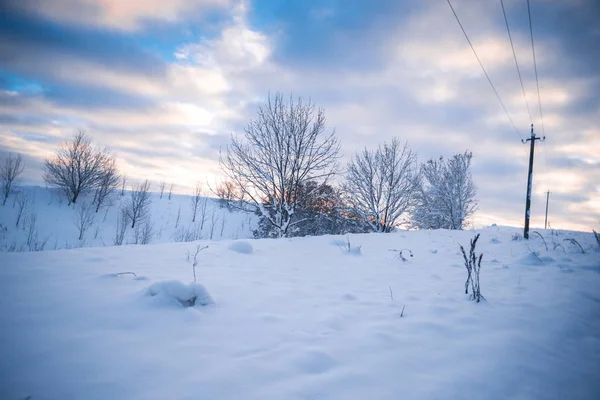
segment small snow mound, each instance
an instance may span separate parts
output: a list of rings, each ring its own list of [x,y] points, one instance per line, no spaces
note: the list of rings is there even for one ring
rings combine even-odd
[[[348,248],[345,248],[344,251],[347,254],[358,256],[363,254],[362,253],[361,250],[362,246],[355,246],[353,245]]]
[[[304,373],[309,374],[321,374],[326,372],[333,368],[336,364],[335,359],[330,355],[324,352],[320,351],[313,350],[311,351],[307,351],[298,358],[295,363],[298,370]]]
[[[534,266],[538,265],[542,265],[543,263],[542,259],[540,259],[539,254],[539,253],[535,252],[529,252],[518,260],[519,265],[520,264]]]
[[[156,296],[157,298],[165,301],[171,303],[177,302],[185,307],[193,307],[197,305],[204,306],[214,304],[214,301],[204,286],[200,284],[196,283],[185,284],[179,281],[173,280],[168,281],[163,281],[154,283],[148,287],[147,292],[148,296]]]
[[[238,253],[245,254],[251,254],[253,251],[253,247],[249,242],[240,240],[241,241],[236,241],[231,243],[228,248],[230,250]]]

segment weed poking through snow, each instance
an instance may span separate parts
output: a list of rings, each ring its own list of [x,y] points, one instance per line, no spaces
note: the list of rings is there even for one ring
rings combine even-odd
[[[586,252],[584,250],[583,248],[579,243],[578,241],[573,238],[567,238],[563,240],[569,242],[570,242],[572,245],[577,246],[582,254]]]
[[[546,249],[546,251],[548,251],[548,247],[546,242],[544,238],[539,232],[535,231],[531,232],[534,234],[537,234],[542,240]]]
[[[203,250],[208,248],[208,246],[201,247],[201,245],[197,245],[196,248],[195,252],[193,256],[192,264],[193,270],[194,284],[197,280],[196,275],[196,267],[198,263],[198,262],[197,258],[199,253]]]
[[[399,249],[401,250],[395,249],[390,249],[390,251],[398,253],[395,256],[405,262],[408,261],[406,257],[404,255],[405,251],[407,253],[409,257],[413,257],[413,254],[411,250],[409,249]]]
[[[352,245],[350,241],[349,237],[347,237],[347,242],[343,245],[338,245],[338,246],[344,253],[354,255],[361,255],[361,250],[362,246],[360,246]]]
[[[475,252],[477,242],[481,234],[477,234],[470,242],[469,257],[466,253],[464,247],[460,244],[460,249],[464,258],[465,264],[467,271],[467,279],[465,283],[465,294],[468,294],[469,283],[472,289],[470,299],[479,303],[483,297],[480,291],[480,272],[483,253],[477,256]]]

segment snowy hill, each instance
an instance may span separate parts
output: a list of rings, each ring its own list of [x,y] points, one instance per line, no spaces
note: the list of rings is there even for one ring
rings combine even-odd
[[[65,198],[55,190],[34,186],[18,188],[18,193],[12,195],[5,206],[0,206],[0,251],[29,251],[41,246],[45,250],[67,249],[82,247],[95,247],[114,246],[119,210],[129,199],[129,191],[122,197],[119,192],[113,195],[110,202],[93,215],[94,221],[79,241],[78,217],[77,208],[69,207]],[[167,192],[160,198],[160,193],[151,193],[152,200],[149,220],[151,225],[152,235],[150,243],[163,243],[196,240],[201,238],[214,240],[227,239],[250,238],[257,220],[256,216],[220,208],[217,199],[206,198],[206,206],[203,214],[199,208],[195,222],[192,222],[191,196],[174,194],[169,201]],[[136,243],[136,230],[127,228],[123,244]],[[19,202],[23,198],[27,199],[24,211],[17,226]],[[87,195],[79,200],[77,207],[91,203],[93,195]],[[31,235],[36,237],[36,243],[29,243]]]
[[[212,241],[0,254],[0,342],[2,347],[0,392],[3,399],[334,399],[598,399],[600,394],[600,259],[592,234],[541,231],[549,250],[536,234],[529,242],[511,240],[517,229],[492,227],[482,230],[477,251],[482,252],[481,287],[485,302],[474,304],[464,292],[466,272],[458,245],[467,245],[476,231],[423,231],[336,237],[330,236],[276,240]],[[214,299],[187,307],[177,300],[193,292]],[[197,254],[198,286],[185,286],[193,281],[193,259],[198,246],[210,246]],[[402,262],[391,249],[411,249],[413,256]],[[348,255],[341,244],[349,240],[355,251]],[[582,249],[565,238],[575,239]]]

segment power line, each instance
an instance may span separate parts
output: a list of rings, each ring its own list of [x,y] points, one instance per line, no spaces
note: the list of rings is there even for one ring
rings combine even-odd
[[[539,83],[538,76],[536,59],[535,52],[534,40],[532,26],[530,0],[527,0],[528,14],[530,31],[532,50],[534,65],[535,74],[537,90],[540,115],[541,122],[543,135],[545,135],[545,129],[543,121],[543,116],[541,104],[541,100],[539,88]]]
[[[515,63],[522,90],[522,92],[530,120],[531,124],[533,122],[531,114],[526,95],[522,78],[514,46],[506,14],[504,5],[503,0],[500,0],[501,5],[507,30],[510,42]]]
[[[522,136],[516,127],[505,106],[500,97],[487,72],[484,67],[466,32],[451,3],[450,0],[447,0],[448,3],[462,31],[474,54],[485,75],[493,90],[501,105],[512,125],[515,131],[523,142],[523,136]]]

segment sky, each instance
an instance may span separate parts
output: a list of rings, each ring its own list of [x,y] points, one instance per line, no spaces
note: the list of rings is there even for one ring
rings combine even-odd
[[[524,85],[529,114],[518,78],[500,1],[456,0],[451,2],[517,129],[513,127],[483,73],[446,1],[440,0],[252,0],[131,0],[4,0],[0,6],[0,158],[10,152],[22,153],[26,162],[25,181],[42,184],[41,162],[63,141],[83,128],[99,145],[109,146],[117,156],[120,170],[132,179],[174,182],[179,192],[189,191],[196,181],[215,182],[223,178],[218,165],[219,149],[242,132],[270,91],[308,98],[325,110],[328,132],[334,129],[341,142],[344,164],[356,152],[397,137],[408,142],[421,161],[471,150],[473,154],[472,169],[479,205],[473,225],[523,225],[529,146],[520,142],[529,135],[532,122],[536,133],[547,140],[536,143],[531,216],[533,227],[544,227],[546,192],[550,190],[549,221],[552,228],[585,230],[600,229],[600,24],[600,3],[595,0],[530,0],[540,95],[538,101],[526,0],[504,0],[504,4]]]

